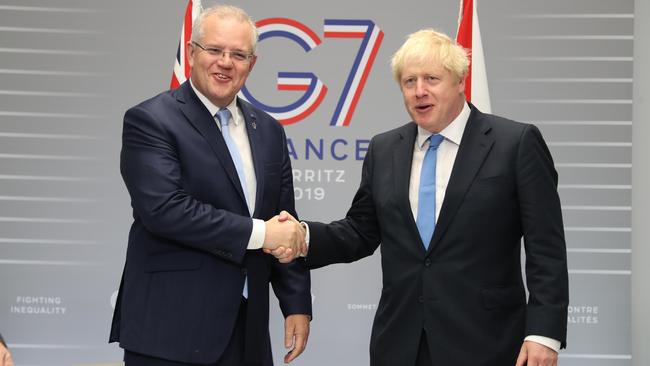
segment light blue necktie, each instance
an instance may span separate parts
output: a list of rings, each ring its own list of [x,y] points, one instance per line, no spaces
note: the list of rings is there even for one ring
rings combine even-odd
[[[430,136],[430,144],[423,161],[420,178],[420,182],[418,200],[418,210],[416,222],[425,250],[428,249],[431,240],[435,229],[436,197],[436,172],[437,150],[440,144],[445,138],[439,134]]]
[[[244,170],[244,166],[238,149],[229,132],[229,123],[231,116],[231,112],[226,108],[222,108],[217,112],[216,116],[220,123],[223,138],[227,146],[236,169],[241,186],[247,202],[248,202],[248,198],[246,180]],[[246,298],[248,298],[248,294],[247,277],[246,277],[242,295]]]
[[[217,118],[220,122],[222,135],[227,146],[236,169],[238,176],[246,200],[248,203],[248,194],[244,169],[244,165],[237,147],[229,132],[229,122],[231,117],[231,113],[227,108],[222,108],[217,113]]]

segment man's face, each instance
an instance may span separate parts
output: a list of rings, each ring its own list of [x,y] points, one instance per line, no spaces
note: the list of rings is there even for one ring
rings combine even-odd
[[[438,133],[450,124],[462,110],[465,100],[464,93],[465,80],[460,80],[438,62],[407,62],[401,73],[400,86],[407,111],[416,124],[432,133]]]
[[[207,17],[203,23],[203,38],[197,41],[204,49],[217,48],[226,51],[223,55],[217,56],[213,55],[190,42],[188,49],[188,60],[191,67],[191,80],[196,88],[218,107],[224,107],[230,104],[244,84],[256,61],[256,57],[254,56],[244,61],[238,61],[232,58],[229,52],[236,51],[248,54],[252,54],[252,31],[247,23],[241,22],[233,18],[221,18],[214,15]]]

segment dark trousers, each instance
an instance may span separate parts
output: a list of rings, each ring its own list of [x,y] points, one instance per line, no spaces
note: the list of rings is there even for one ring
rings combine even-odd
[[[220,359],[216,363],[208,364],[207,366],[269,366],[272,365],[272,359],[270,353],[261,364],[252,365],[244,361],[245,336],[247,305],[243,299],[232,336]],[[196,364],[184,362],[178,362],[141,354],[125,350],[124,357],[125,366],[205,366],[205,364]]]
[[[426,333],[423,329],[418,350],[416,361],[416,366],[432,366],[432,362],[431,360],[429,348],[428,346]]]

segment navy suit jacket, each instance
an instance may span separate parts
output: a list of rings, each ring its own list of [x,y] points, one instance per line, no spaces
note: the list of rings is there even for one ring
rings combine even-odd
[[[272,284],[284,315],[311,314],[310,278],[302,260],[285,266],[260,250],[246,250],[253,223],[234,164],[216,122],[187,82],[175,90],[162,93],[128,110],[124,118],[121,172],[131,198],[134,220],[130,232],[125,266],[113,320],[110,341],[120,341],[120,346],[130,351],[181,362],[204,363],[216,362],[229,342],[241,302],[244,281],[248,276],[247,344],[256,345],[253,350],[247,349],[249,359],[262,359],[270,354],[268,323],[268,283]],[[267,220],[284,209],[295,215],[292,171],[283,128],[276,120],[242,100],[237,101],[244,116],[257,180],[256,206],[252,217]]]
[[[457,366],[466,365],[514,365],[525,335],[541,335],[559,340],[565,345],[567,324],[568,284],[566,253],[560,203],[557,191],[557,176],[551,156],[538,129],[533,126],[482,113],[472,106],[471,111],[454,164],[433,237],[427,251],[422,242],[409,204],[409,179],[417,126],[412,122],[373,138],[364,162],[360,186],[345,219],[328,224],[310,222],[310,245],[306,263],[315,268],[333,263],[350,262],[372,254],[381,243],[383,286],[370,341],[371,366],[415,365],[421,333],[426,330],[433,365]],[[520,241],[523,236],[525,245],[527,285],[530,294],[527,300],[520,263]]]

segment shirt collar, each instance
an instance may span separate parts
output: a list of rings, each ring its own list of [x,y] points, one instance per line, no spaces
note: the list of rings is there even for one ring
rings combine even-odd
[[[196,88],[190,78],[190,84],[192,88],[202,103],[208,110],[211,115],[214,116],[216,115],[220,108],[214,104],[203,94]],[[240,121],[239,119],[234,117],[237,115],[237,98],[236,96],[226,108],[230,111],[232,116],[233,116],[232,121],[235,125],[238,125]]]
[[[446,127],[438,134],[442,135],[447,140],[456,144],[456,145],[460,145],[460,144],[464,130],[468,121],[471,110],[467,102],[465,102],[463,108],[458,116]],[[428,138],[433,134],[422,127],[418,126],[418,134],[416,140],[418,148],[422,149]]]

